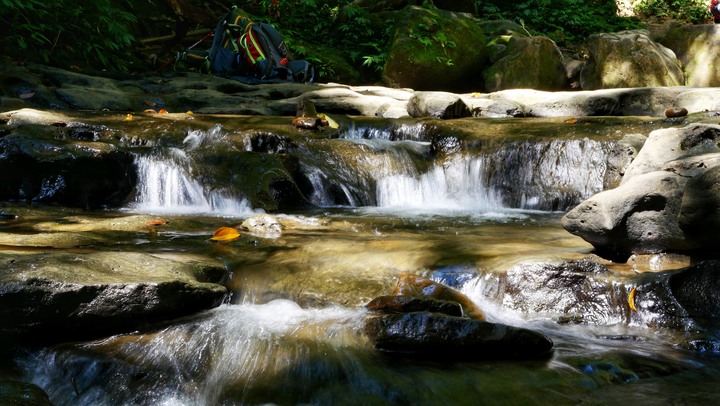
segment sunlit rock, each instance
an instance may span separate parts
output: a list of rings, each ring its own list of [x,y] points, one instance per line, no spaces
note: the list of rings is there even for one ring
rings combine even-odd
[[[532,37],[519,37],[513,36],[509,40],[501,58],[483,72],[486,89],[491,92],[507,89],[521,88],[543,90],[562,90],[568,88],[565,66],[562,54],[556,44],[549,38],[540,36]]]
[[[445,92],[415,92],[415,94],[408,103],[408,111],[411,117],[434,117],[444,119],[448,119],[464,117],[469,117],[471,113],[459,95]]]
[[[589,59],[581,74],[580,79],[582,88],[588,90],[596,89],[658,87],[669,86],[684,86],[685,80],[681,65],[673,51],[653,41],[646,30],[636,30],[613,33],[594,34],[588,38],[589,50]]]
[[[617,188],[601,192],[578,205],[563,217],[562,224],[565,229],[593,244],[601,254],[625,260],[631,253],[656,253],[674,249],[688,249],[684,234],[677,221],[679,214],[686,179],[670,172],[656,171],[633,177]]]
[[[693,25],[685,24],[672,27],[669,31],[655,40],[674,51],[683,66],[686,77],[686,85],[696,87],[720,87],[720,72],[715,64],[710,62],[716,57],[718,48],[720,44],[720,28],[714,24],[701,24]]]
[[[402,272],[399,277],[397,284],[392,294],[413,297],[424,297],[457,302],[462,306],[464,315],[473,319],[484,320],[484,314],[470,299],[461,293],[453,289],[424,277],[407,272]]]
[[[265,214],[259,214],[245,219],[242,223],[242,227],[247,230],[251,234],[262,237],[271,238],[279,237],[282,233],[282,226],[276,217]]]
[[[627,168],[622,183],[626,183],[635,176],[649,172],[661,170],[666,163],[683,158],[716,152],[720,151],[718,144],[720,140],[720,126],[708,124],[693,124],[685,127],[674,127],[656,130],[651,133],[635,159]]]
[[[215,263],[184,263],[144,254],[127,252],[98,252],[90,254],[57,253],[53,255],[18,253],[0,254],[0,341],[5,343],[20,340],[50,341],[84,339],[143,328],[152,323],[168,320],[218,306],[226,297],[226,288],[218,284],[226,274],[224,268]]]
[[[553,347],[553,342],[543,334],[526,329],[483,321],[426,312],[414,312],[412,313],[371,316],[366,319],[365,330],[377,349],[393,353],[418,356],[427,359],[437,358],[446,360],[505,359],[522,359],[550,357]]]

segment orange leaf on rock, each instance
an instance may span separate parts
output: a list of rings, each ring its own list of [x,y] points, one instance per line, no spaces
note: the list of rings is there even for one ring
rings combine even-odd
[[[166,109],[162,109],[158,111],[158,114],[168,114],[168,111]]]
[[[213,235],[210,239],[214,241],[224,242],[225,241],[230,241],[238,238],[240,235],[237,229],[230,227],[222,227],[217,229]]]
[[[151,227],[156,226],[163,225],[168,223],[168,221],[163,219],[153,219],[155,220],[151,220],[145,223],[145,226]]]
[[[637,289],[636,287],[633,287],[631,291],[629,292],[628,297],[628,303],[631,310],[636,312],[638,311],[635,305],[635,297]]]

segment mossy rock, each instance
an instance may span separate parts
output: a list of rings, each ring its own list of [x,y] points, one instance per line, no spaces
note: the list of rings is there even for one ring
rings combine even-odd
[[[399,23],[389,50],[382,77],[388,86],[412,88],[418,90],[474,91],[482,87],[482,79],[480,74],[488,59],[485,35],[474,19],[468,15],[435,9],[427,9],[419,7],[409,7],[397,16]]]
[[[567,82],[562,53],[553,41],[545,37],[517,37],[513,36],[509,40],[503,56],[492,66],[484,72],[485,85],[487,90],[491,92],[514,88],[526,88],[540,90],[562,90],[567,86]]]

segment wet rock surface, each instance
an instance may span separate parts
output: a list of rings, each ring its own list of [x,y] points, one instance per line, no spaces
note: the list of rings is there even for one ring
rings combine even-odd
[[[365,330],[377,349],[397,354],[412,355],[430,359],[435,358],[450,360],[501,359],[522,359],[547,357],[551,355],[553,344],[551,340],[540,333],[501,324],[425,312],[412,312],[412,313],[371,316],[366,320]]]
[[[10,253],[6,251],[0,255],[0,338],[5,344],[23,340],[30,342],[53,342],[77,339],[85,339],[143,328],[151,324],[195,313],[221,304],[227,293],[226,288],[218,284],[225,276],[225,270],[217,265],[183,263],[138,253],[46,254]]]

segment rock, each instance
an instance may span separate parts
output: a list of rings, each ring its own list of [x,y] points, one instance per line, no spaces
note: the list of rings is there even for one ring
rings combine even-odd
[[[34,384],[8,379],[0,378],[0,404],[11,406],[53,406],[47,394],[38,386]]]
[[[376,312],[385,312],[406,313],[424,311],[435,313],[440,313],[452,316],[462,316],[463,311],[459,303],[451,301],[405,296],[382,296],[372,300],[366,306],[368,310]]]
[[[5,344],[21,340],[33,342],[58,342],[66,340],[82,340],[144,328],[150,324],[192,314],[221,304],[227,292],[225,287],[218,284],[225,276],[225,269],[218,264],[182,263],[145,254],[125,252],[98,252],[90,254],[57,253],[45,254],[11,253],[7,251],[0,255],[0,339]]]
[[[629,182],[633,177],[646,173],[661,170],[666,163],[683,157],[716,152],[720,143],[720,126],[705,124],[694,124],[686,127],[674,127],[652,131],[649,135],[647,140],[635,159],[628,167],[621,183]]]
[[[470,110],[459,95],[445,92],[415,92],[414,96],[408,102],[407,110],[411,117],[419,118],[422,117],[432,117],[444,119],[451,119],[471,116]]]
[[[118,206],[126,202],[135,187],[136,175],[132,154],[122,152],[100,139],[113,136],[107,128],[77,125],[62,127],[24,122],[35,110],[22,110],[8,113],[14,127],[12,133],[0,138],[0,149],[3,153],[0,162],[0,172],[2,176],[0,183],[0,200],[24,200],[46,203],[57,203],[72,207],[93,208],[109,206]],[[39,122],[49,119],[46,114],[38,113]],[[51,121],[57,122],[65,115],[56,115]]]
[[[683,66],[686,77],[685,85],[693,87],[720,87],[720,73],[716,67],[711,61],[715,58],[720,42],[720,32],[717,25],[701,24],[699,25],[684,25],[672,27],[668,32],[656,40],[660,43],[673,50],[679,60]]]
[[[720,165],[711,168],[692,178],[688,181],[682,201],[678,222],[679,226],[698,249],[703,249],[714,255],[717,255],[717,232],[720,227]]]
[[[526,359],[547,358],[552,354],[553,342],[543,334],[525,329],[482,321],[425,312],[371,316],[366,319],[365,330],[377,349],[387,352],[449,361],[460,360],[464,361],[482,359]]]
[[[649,254],[690,248],[684,234],[677,221],[680,209],[686,179],[669,172],[658,171],[632,177],[617,188],[601,192],[580,204],[563,216],[561,223],[564,228],[571,233],[579,236],[594,246],[600,255],[625,261],[630,254]]]
[[[450,91],[474,91],[482,88],[482,79],[478,73],[486,65],[487,53],[485,35],[470,15],[435,9],[427,9],[419,7],[407,7],[397,18],[397,28],[389,49],[387,60],[382,73],[383,82],[388,86],[410,88],[417,90]]]
[[[668,118],[672,118],[683,117],[687,115],[689,111],[685,108],[679,107],[672,107],[665,110],[665,116]]]
[[[242,222],[242,227],[246,229],[251,234],[257,236],[268,238],[278,238],[282,233],[283,226],[278,221],[276,217],[265,214],[260,214],[248,218]]]
[[[402,272],[399,277],[397,284],[392,294],[397,295],[423,298],[427,297],[442,300],[458,302],[462,307],[464,315],[473,319],[484,320],[485,317],[483,313],[470,299],[461,293],[453,289],[424,277],[407,272]]]
[[[683,86],[685,82],[682,68],[674,53],[669,49],[653,41],[646,30],[635,30],[613,33],[594,34],[588,38],[589,58],[580,76],[580,82],[583,89],[635,88],[673,86]]]
[[[567,88],[567,78],[563,56],[556,44],[547,37],[518,37],[512,36],[505,51],[505,55],[484,71],[485,88],[491,92],[507,89],[518,88],[524,88],[540,90],[561,90]]]
[[[705,261],[694,264],[685,269],[671,275],[669,282],[673,295],[681,306],[694,318],[702,322],[713,321],[720,319],[720,299],[717,294],[720,289],[720,261],[715,260],[711,261]]]

